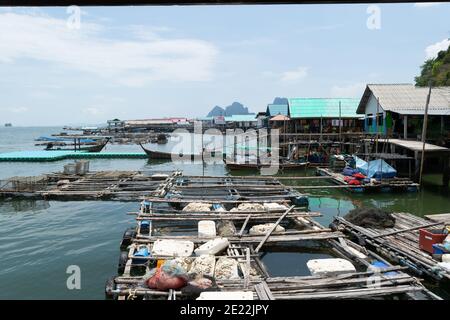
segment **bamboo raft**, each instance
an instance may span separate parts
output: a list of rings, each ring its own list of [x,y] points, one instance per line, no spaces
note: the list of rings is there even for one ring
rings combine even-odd
[[[165,291],[150,289],[144,285],[142,276],[131,276],[133,255],[139,245],[147,245],[150,252],[152,243],[159,239],[190,240],[197,246],[211,239],[211,237],[200,237],[196,235],[156,235],[154,223],[168,223],[176,231],[180,222],[190,223],[206,219],[216,221],[226,220],[243,223],[232,236],[227,236],[230,245],[220,256],[237,259],[240,272],[240,279],[228,280],[216,280],[215,291],[252,291],[254,299],[265,300],[282,299],[286,300],[325,299],[362,299],[403,295],[409,299],[441,299],[423,287],[419,280],[410,276],[403,272],[406,267],[393,266],[371,251],[344,238],[342,233],[325,228],[312,219],[320,213],[299,211],[293,205],[286,211],[265,212],[261,211],[241,212],[227,210],[220,212],[198,211],[192,212],[172,209],[159,202],[146,207],[141,205],[141,211],[130,213],[136,215],[137,226],[135,235],[126,251],[127,260],[124,273],[108,281],[106,288],[106,295],[120,300],[131,299],[193,299],[192,293],[183,289]],[[339,257],[353,261],[357,265],[367,268],[374,259],[385,262],[387,267],[379,270],[370,269],[329,277],[310,276],[272,277],[260,258],[259,251],[266,244],[280,245],[283,241],[291,241],[296,244],[303,240],[321,241]],[[270,231],[264,236],[249,235],[247,230],[252,223],[272,221],[278,219]],[[302,230],[288,230],[278,233],[271,233],[281,221],[293,223]],[[151,222],[147,234],[141,233],[141,223],[144,219]],[[313,237],[318,234],[327,235],[321,239]],[[150,257],[149,260],[169,257]],[[302,238],[298,237],[300,234],[308,237]],[[226,219],[228,215],[232,219]]]
[[[394,227],[381,230],[372,228],[365,228],[354,225],[341,217],[337,217],[331,228],[335,230],[339,230],[357,239],[361,244],[373,248],[381,255],[394,262],[408,267],[411,271],[420,276],[426,276],[437,281],[442,281],[447,283],[450,279],[450,271],[438,267],[438,261],[426,252],[422,251],[419,247],[419,229],[425,228],[430,229],[436,228],[444,226],[445,222],[439,222],[427,220],[408,213],[393,213],[393,216],[396,220]]]
[[[325,168],[317,168],[316,171],[318,175],[322,176],[326,176],[330,177],[332,182],[336,184],[341,188],[345,189],[348,191],[361,193],[364,192],[417,192],[419,185],[406,178],[402,178],[384,179],[378,183],[370,183],[358,185],[349,185],[344,179],[345,176],[343,174],[334,172],[332,170]]]
[[[368,299],[378,297],[388,297],[393,295],[408,294],[410,298],[414,299],[416,293],[425,293],[431,299],[440,299],[428,291],[414,278],[402,272],[400,268],[396,267],[382,270],[378,275],[373,272],[363,272],[344,274],[338,276],[325,278],[314,276],[280,277],[270,277],[263,279],[251,279],[247,288],[244,280],[217,280],[217,291],[234,291],[239,290],[252,291],[254,300],[274,300],[278,299],[289,300],[332,299]],[[124,299],[147,298],[174,299],[187,299],[192,298],[181,290],[159,291],[149,289],[141,285],[139,277],[119,277],[114,280],[114,284],[107,288],[108,293]],[[383,276],[388,272],[397,272],[394,276]],[[376,280],[377,286],[373,285]]]

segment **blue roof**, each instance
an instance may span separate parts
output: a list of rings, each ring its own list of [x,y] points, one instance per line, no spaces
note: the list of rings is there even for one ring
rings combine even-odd
[[[281,114],[282,115],[288,116],[288,105],[280,104],[268,104],[266,112],[267,116],[271,117],[274,116]]]

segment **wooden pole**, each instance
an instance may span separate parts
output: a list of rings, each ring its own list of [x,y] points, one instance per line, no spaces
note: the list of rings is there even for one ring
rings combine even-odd
[[[342,152],[342,127],[341,123],[342,119],[341,114],[341,101],[339,101],[339,134],[340,150],[341,154]]]
[[[375,144],[376,148],[375,153],[378,153],[378,145],[379,129],[378,121],[379,107],[379,98],[377,98],[377,108],[375,120],[376,122],[376,139]]]
[[[258,253],[261,248],[278,225],[279,225],[282,220],[289,212],[293,210],[295,206],[292,206],[288,209],[284,212],[284,213],[274,224],[268,231],[255,250],[256,253]]]
[[[423,167],[424,163],[425,153],[426,135],[428,118],[428,111],[431,94],[431,90],[432,86],[431,83],[431,79],[429,82],[429,88],[425,107],[424,120],[422,131],[422,150],[420,166],[419,183],[420,187],[422,184]]]

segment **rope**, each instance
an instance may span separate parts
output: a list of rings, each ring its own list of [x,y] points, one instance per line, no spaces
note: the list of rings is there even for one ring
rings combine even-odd
[[[136,293],[137,289],[134,289],[134,293],[132,289],[129,289],[129,294],[128,292],[127,300],[134,300],[136,297]]]

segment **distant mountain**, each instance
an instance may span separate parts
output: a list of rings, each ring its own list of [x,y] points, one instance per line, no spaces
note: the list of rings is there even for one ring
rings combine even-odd
[[[207,117],[212,117],[223,116],[225,115],[225,111],[222,107],[218,106],[216,106],[208,113]]]
[[[238,102],[233,102],[232,104],[223,108],[219,106],[215,106],[208,114],[207,117],[225,116],[240,115],[244,115],[251,114],[248,109],[247,107]]]
[[[287,98],[277,97],[276,97],[273,102],[273,104],[283,105],[287,105],[288,104],[288,100]]]

